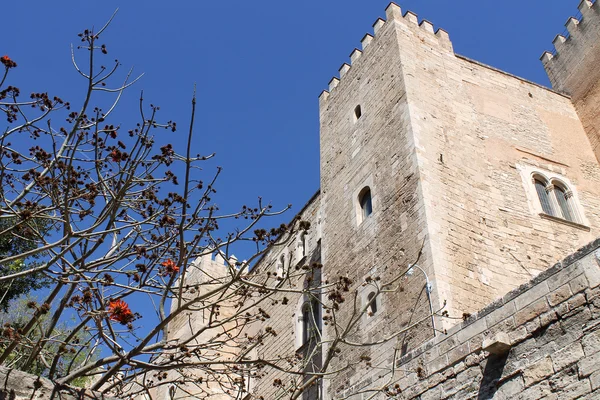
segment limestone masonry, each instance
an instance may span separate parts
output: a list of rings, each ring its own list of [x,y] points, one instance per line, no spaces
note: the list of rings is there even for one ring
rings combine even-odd
[[[367,34],[320,97],[320,189],[297,217],[312,224],[307,236],[272,249],[253,269],[276,273],[281,259],[290,266],[315,262],[323,263],[321,280],[349,277],[358,289],[368,276],[380,276],[383,282],[405,269],[421,255],[413,273],[406,276],[402,291],[383,293],[376,299],[377,313],[362,319],[354,341],[375,342],[403,327],[415,327],[380,346],[348,348],[329,365],[331,370],[351,364],[343,373],[326,377],[304,395],[303,399],[448,399],[479,398],[551,399],[600,398],[600,250],[600,186],[600,4],[582,0],[579,17],[567,19],[568,37],[558,35],[554,41],[555,51],[543,53],[542,60],[554,88],[550,89],[454,53],[449,34],[392,3],[386,8],[386,20],[376,20],[373,34]],[[286,306],[265,306],[270,326],[279,333],[261,346],[260,357],[298,351],[304,344],[298,332],[305,298],[299,295]],[[282,373],[268,369],[252,383],[253,398],[287,398],[273,382]],[[361,392],[367,387],[382,388],[393,381],[394,395]],[[171,337],[185,336],[188,320],[173,323]],[[214,274],[221,264],[208,259],[198,262]],[[319,369],[326,346],[313,354],[313,368]],[[429,318],[431,310],[445,309],[446,315]],[[322,326],[325,340],[333,335],[330,326]],[[361,361],[367,355],[374,367],[366,369]],[[340,319],[353,310],[339,310]]]

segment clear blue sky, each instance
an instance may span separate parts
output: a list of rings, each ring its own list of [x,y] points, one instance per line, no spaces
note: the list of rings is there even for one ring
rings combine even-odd
[[[109,51],[109,59],[118,58],[125,67],[132,66],[146,75],[123,99],[119,116],[125,122],[130,121],[141,88],[149,102],[160,105],[163,118],[177,121],[180,128],[179,136],[169,138],[180,144],[189,116],[189,101],[194,82],[198,83],[199,103],[195,142],[196,153],[217,153],[217,163],[225,168],[216,199],[226,211],[262,196],[277,207],[292,203],[297,212],[319,186],[318,95],[351,52],[379,16],[383,17],[387,0],[307,0],[296,2],[266,0],[252,1],[101,1],[61,0],[51,2],[5,1],[2,6],[4,39],[0,46],[0,55],[7,54],[19,63],[11,83],[19,85],[26,91],[48,91],[72,102],[78,102],[84,89],[70,64],[69,43],[77,43],[76,33],[91,25],[101,26],[118,6],[121,10],[104,39]],[[566,18],[576,14],[579,0],[504,0],[500,1],[472,0],[406,0],[399,3],[403,11],[410,10],[449,32],[456,52],[542,84],[548,83],[539,58],[544,50],[551,49],[554,36],[563,31]]]

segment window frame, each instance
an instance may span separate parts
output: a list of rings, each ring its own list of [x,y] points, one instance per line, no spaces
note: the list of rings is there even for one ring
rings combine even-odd
[[[370,186],[366,185],[359,192],[357,197],[358,215],[357,214],[359,224],[367,220],[372,216],[374,212],[373,201],[373,193]]]
[[[374,291],[369,291],[366,297],[366,306],[367,316],[371,318],[377,315],[379,311],[379,301],[377,293],[373,290]]]
[[[514,166],[520,172],[525,188],[526,195],[531,212],[543,219],[549,220],[580,229],[586,231],[590,231],[589,222],[585,215],[584,209],[581,202],[580,202],[576,186],[566,177],[564,168],[560,168],[560,173],[556,171],[557,167],[553,166],[553,171],[526,163],[518,163]],[[543,183],[548,194],[548,200],[551,208],[549,213],[543,208],[535,181],[537,180]],[[559,187],[566,195],[567,204],[572,214],[570,218],[565,218],[557,197],[556,187]]]

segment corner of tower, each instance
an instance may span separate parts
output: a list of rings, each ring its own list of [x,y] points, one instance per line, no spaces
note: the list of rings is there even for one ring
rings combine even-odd
[[[565,24],[565,30],[554,38],[552,42],[554,47],[554,51],[545,51],[541,58],[542,62],[554,89],[572,96],[575,101],[585,95],[600,77],[600,70],[597,66],[600,59],[600,48],[598,44],[600,37],[600,7],[597,1],[581,0],[577,15],[568,18]]]
[[[576,17],[569,17],[565,24],[566,28],[564,32],[553,39],[554,51],[545,51],[541,58],[542,62],[554,89],[570,96],[583,127],[587,134],[592,148],[598,161],[600,162],[600,111],[600,51],[600,8],[599,1],[582,0],[579,5],[579,11]]]
[[[319,96],[319,102],[321,106],[326,106],[331,99],[336,94],[338,86],[343,86],[344,78],[350,75],[351,70],[356,68],[359,64],[363,63],[362,59],[369,56],[369,48],[373,47],[378,44],[379,39],[389,26],[395,24],[400,24],[404,29],[413,30],[423,37],[428,38],[427,43],[436,44],[445,51],[453,53],[453,47],[448,33],[444,29],[438,28],[436,31],[433,24],[426,20],[419,21],[417,14],[409,11],[403,14],[401,7],[392,1],[385,9],[385,14],[386,18],[377,18],[373,25],[373,33],[366,33],[361,40],[361,44],[360,48],[356,48],[350,53],[349,62],[344,62],[339,69],[338,76],[334,76],[329,82],[328,89],[323,91]]]

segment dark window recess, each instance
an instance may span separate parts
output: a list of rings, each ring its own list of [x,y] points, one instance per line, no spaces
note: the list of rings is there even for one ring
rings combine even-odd
[[[357,120],[362,116],[362,112],[361,107],[360,105],[357,105],[354,110],[355,121],[356,120]]]
[[[550,203],[550,199],[548,193],[546,189],[546,184],[541,181],[536,179],[535,184],[536,190],[543,210],[546,214],[554,216]]]
[[[371,316],[376,314],[377,312],[377,306],[376,297],[374,292],[370,292],[368,296],[368,306],[367,310],[370,314]]]
[[[372,206],[372,198],[370,189],[367,186],[361,193],[360,198],[359,196],[360,207],[362,212],[362,216],[363,220],[370,216],[371,215],[373,211]]]

